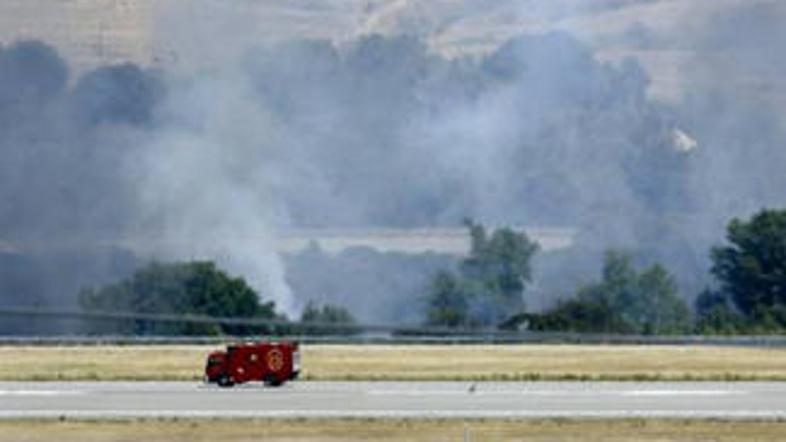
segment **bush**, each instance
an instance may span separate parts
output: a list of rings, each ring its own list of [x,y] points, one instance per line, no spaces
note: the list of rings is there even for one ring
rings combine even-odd
[[[114,311],[149,314],[203,315],[207,316],[276,319],[273,302],[260,303],[257,293],[241,278],[233,278],[217,268],[213,262],[154,263],[136,272],[133,276],[118,283],[106,285],[97,289],[91,288],[84,289],[79,296],[80,304],[84,310]],[[148,335],[181,335],[248,334],[261,331],[273,331],[268,328],[254,329],[249,327],[212,324],[168,323],[135,320],[131,321],[103,321],[90,326],[91,332]]]
[[[343,307],[329,304],[325,304],[320,307],[317,303],[309,300],[301,316],[301,321],[303,324],[302,332],[306,334],[352,334],[358,331],[355,327],[356,321],[349,311]]]
[[[561,302],[553,309],[541,315],[534,315],[529,328],[536,330],[609,333],[663,334],[686,333],[690,326],[690,316],[688,308],[682,298],[678,295],[675,281],[661,265],[654,265],[642,271],[638,271],[633,267],[630,256],[624,253],[611,251],[606,254],[603,270],[603,281],[581,288],[574,299]]]

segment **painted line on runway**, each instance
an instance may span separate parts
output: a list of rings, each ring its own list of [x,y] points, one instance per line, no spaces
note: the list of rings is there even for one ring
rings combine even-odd
[[[325,410],[144,410],[103,410],[99,411],[57,410],[34,411],[28,410],[0,410],[0,420],[52,418],[88,419],[173,418],[367,418],[449,419],[458,418],[573,418],[596,419],[641,418],[729,419],[738,420],[786,420],[786,411],[739,410],[729,411],[705,410],[686,410],[682,411],[664,410],[607,410],[599,411],[577,410],[519,410],[497,411],[475,410],[355,410],[347,411]]]
[[[715,396],[738,395],[746,395],[752,392],[747,391],[715,390],[636,390],[632,391],[626,391],[620,392],[621,395],[626,396],[703,396]]]
[[[464,396],[468,395],[487,396],[528,396],[549,397],[594,396],[602,395],[611,396],[710,396],[743,395],[751,394],[751,391],[711,390],[658,390],[604,391],[600,390],[572,391],[528,390],[517,390],[503,391],[495,390],[487,391],[466,389],[468,390],[368,390],[366,394],[381,396]]]
[[[9,396],[18,397],[23,396],[44,396],[48,397],[55,396],[78,395],[82,395],[87,394],[87,392],[75,390],[66,391],[60,390],[0,390],[0,396]]]
[[[547,397],[552,396],[557,397],[590,395],[642,396],[709,396],[742,395],[751,393],[747,391],[713,390],[645,390],[623,391],[588,391],[584,392],[568,391],[520,391],[516,390],[506,391],[434,390],[369,390],[365,394],[380,396],[464,396],[468,395],[489,396],[538,396]],[[0,390],[0,396],[55,396],[84,395],[97,392],[90,390]],[[253,393],[257,394],[262,392],[269,393],[282,393],[276,390],[258,389],[246,389],[242,390],[231,390],[235,394]],[[231,391],[230,390],[214,390],[222,393]]]

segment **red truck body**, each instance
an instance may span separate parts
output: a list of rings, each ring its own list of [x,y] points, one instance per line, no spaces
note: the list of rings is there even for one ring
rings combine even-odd
[[[217,351],[209,354],[205,370],[205,381],[209,383],[215,383],[223,387],[228,387],[238,384],[253,381],[262,381],[271,386],[278,386],[289,380],[295,379],[299,375],[300,363],[299,344],[295,342],[255,342],[229,345],[225,351]]]

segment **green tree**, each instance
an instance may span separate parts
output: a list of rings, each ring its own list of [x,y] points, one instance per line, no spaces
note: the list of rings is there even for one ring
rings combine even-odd
[[[706,289],[695,299],[694,308],[696,316],[696,332],[703,334],[721,334],[730,335],[744,332],[748,329],[745,319],[733,305],[731,301],[725,293]]]
[[[585,297],[560,301],[557,306],[544,314],[531,314],[527,319],[529,329],[537,331],[561,331],[581,333],[620,333],[631,332],[631,328],[622,318],[620,314],[612,309],[601,300]]]
[[[462,281],[452,273],[443,271],[438,273],[431,282],[429,290],[429,304],[427,321],[427,325],[435,326],[456,327],[466,327],[470,326],[470,321],[468,307],[469,302],[467,294],[462,286]]]
[[[729,294],[734,303],[747,318],[754,323],[786,326],[786,247],[786,210],[773,210],[763,209],[747,221],[734,218],[727,226],[727,245],[713,248],[711,253],[712,263],[712,272],[721,283],[722,290]]]
[[[301,316],[301,322],[305,324],[304,332],[307,334],[350,334],[356,332],[354,326],[356,323],[355,319],[349,311],[345,308],[340,306],[329,304],[325,304],[320,307],[316,302],[309,301],[306,305]],[[313,326],[308,326],[308,323],[313,323]]]
[[[642,271],[636,270],[628,254],[609,250],[605,257],[601,282],[581,288],[574,299],[559,303],[556,307],[537,318],[533,323],[532,328],[543,330],[556,330],[586,332],[603,332],[653,334],[681,333],[687,331],[690,323],[690,313],[684,300],[678,295],[675,282],[664,268],[656,264]]]
[[[508,306],[517,309],[523,306],[523,294],[526,284],[532,280],[531,259],[538,249],[538,245],[530,240],[525,233],[516,232],[509,228],[496,229],[489,238],[484,227],[468,221],[472,243],[470,254],[460,265],[461,275],[468,279],[480,282],[491,292],[499,295]]]
[[[86,288],[79,295],[80,304],[84,310],[115,311],[156,314],[189,314],[222,317],[239,317],[269,319],[276,319],[273,302],[260,303],[257,293],[241,278],[233,278],[217,268],[213,262],[189,262],[185,263],[153,263],[139,270],[131,277],[122,281],[97,288]],[[185,323],[158,323],[147,321],[107,322],[95,324],[92,331],[98,333],[129,333],[146,335],[159,334],[217,334],[221,333],[242,334],[259,331],[240,326],[191,324]]]
[[[517,232],[509,228],[496,229],[490,236],[484,227],[471,221],[466,221],[471,239],[471,247],[469,255],[460,262],[458,275],[451,272],[441,272],[432,279],[427,296],[428,302],[427,323],[431,325],[439,325],[451,327],[497,326],[510,317],[524,311],[524,293],[526,285],[532,280],[531,259],[538,249],[538,245],[530,240],[525,232]]]

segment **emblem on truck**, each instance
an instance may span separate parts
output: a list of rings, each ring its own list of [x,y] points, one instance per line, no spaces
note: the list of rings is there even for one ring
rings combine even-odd
[[[284,364],[284,356],[281,350],[275,348],[270,350],[267,354],[267,362],[269,369],[273,372],[279,372],[283,368]]]

